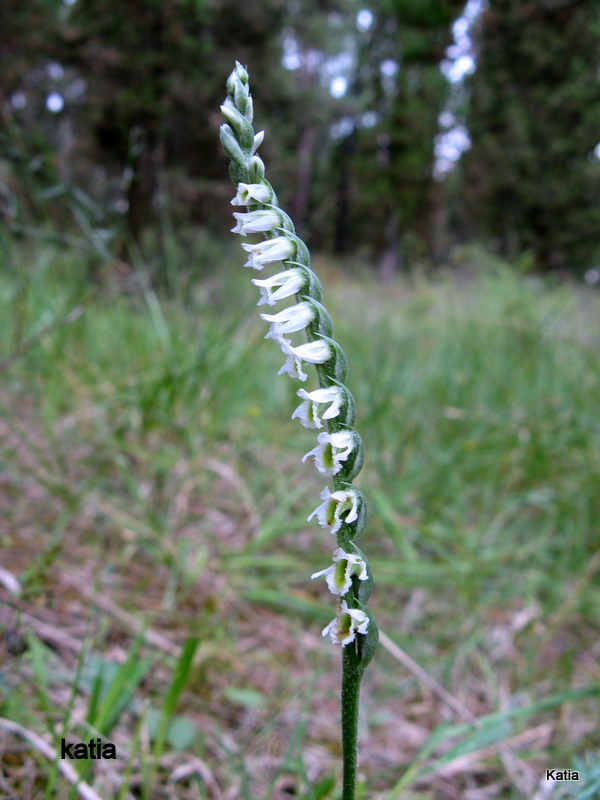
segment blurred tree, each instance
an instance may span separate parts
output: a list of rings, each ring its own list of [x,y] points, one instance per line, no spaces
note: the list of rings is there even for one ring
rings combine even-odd
[[[333,210],[329,201],[328,170],[332,154],[331,125],[339,111],[339,101],[331,95],[330,86],[334,76],[344,70],[353,50],[356,28],[354,24],[355,8],[353,0],[292,0],[285,4],[286,12],[278,41],[280,49],[278,69],[274,69],[273,62],[264,61],[251,67],[252,79],[258,112],[256,124],[265,126],[267,135],[260,152],[269,160],[270,175],[282,202],[290,211],[298,231],[309,238],[312,244],[327,245],[326,229]]]
[[[20,0],[4,0],[0,12],[2,31],[0,38],[0,89],[5,99],[10,97],[17,88],[24,73],[32,68],[33,53],[47,51],[49,42],[56,28],[57,12],[60,4],[55,0],[31,0],[27,2]]]
[[[467,195],[468,217],[479,232],[495,237],[501,254],[514,258],[524,250],[529,250],[540,268],[586,269],[598,254],[600,162],[592,153],[600,138],[600,3],[590,0],[490,0],[476,27],[477,69],[470,81],[471,96],[468,119],[472,148],[464,160],[464,188]]]
[[[434,139],[438,129],[438,118],[448,95],[448,84],[438,67],[452,38],[451,25],[464,6],[463,0],[451,0],[441,3],[430,0],[371,0],[358,15],[359,34],[356,73],[352,87],[345,132],[339,144],[338,215],[335,240],[337,251],[349,251],[360,241],[372,243],[377,253],[382,277],[390,278],[400,263],[428,253],[431,243],[431,220],[436,191],[433,177]]]
[[[4,0],[0,12],[0,147],[0,160],[11,167],[12,176],[6,168],[1,170],[1,188],[0,213],[6,213],[5,204],[9,196],[15,200],[10,216],[14,215],[17,208],[33,219],[40,220],[44,214],[36,187],[46,190],[56,182],[56,173],[52,160],[52,154],[46,143],[41,124],[46,94],[40,87],[47,81],[47,68],[60,46],[59,28],[62,3],[57,0]],[[19,124],[15,116],[17,109],[23,126]],[[37,102],[31,102],[33,96]]]
[[[219,105],[224,99],[224,81],[236,59],[249,66],[258,115],[257,124],[268,129],[261,153],[273,165],[271,172],[286,205],[292,208],[300,227],[308,214],[312,186],[322,190],[321,172],[313,170],[314,156],[330,154],[329,125],[334,113],[326,70],[329,60],[347,46],[349,0],[257,0],[243,4],[235,0],[83,0],[68,4],[60,0],[31,0],[22,4],[7,0],[6,19],[11,41],[0,40],[0,64],[7,67],[0,79],[7,97],[21,90],[35,115],[18,110],[18,120],[25,126],[57,125],[58,118],[76,123],[77,154],[64,148],[60,160],[74,181],[99,198],[98,184],[105,183],[104,193],[115,207],[125,211],[130,232],[138,245],[144,229],[160,221],[161,204],[171,201],[170,212],[178,222],[188,219],[221,228],[231,191],[227,176],[226,159],[218,143]],[[63,86],[64,109],[56,116],[43,108],[49,89],[48,67],[52,61],[69,76],[69,85]],[[31,82],[34,71],[40,72],[40,96],[32,97]],[[82,89],[76,103],[67,96],[75,78]],[[36,10],[36,29],[27,27],[32,10]]]
[[[129,227],[134,239],[139,242],[142,230],[155,216],[160,203],[159,180],[167,168],[177,173],[180,185],[187,185],[199,215],[210,216],[215,200],[200,184],[223,179],[223,165],[218,158],[217,129],[220,122],[219,105],[223,99],[224,77],[230,72],[234,60],[251,61],[255,75],[270,63],[275,83],[280,61],[277,33],[282,27],[284,9],[281,0],[271,0],[242,4],[228,0],[212,3],[207,0],[128,0],[127,4],[115,0],[88,0],[75,4],[70,21],[70,57],[89,81],[89,113],[100,151],[128,169],[125,174],[130,177],[127,193]],[[201,178],[195,186],[189,178]]]

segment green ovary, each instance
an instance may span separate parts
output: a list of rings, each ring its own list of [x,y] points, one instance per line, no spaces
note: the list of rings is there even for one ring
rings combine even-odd
[[[342,639],[350,632],[352,620],[349,614],[343,613],[339,616],[338,631],[338,638]]]
[[[333,449],[331,444],[327,444],[323,451],[323,463],[326,468],[331,470],[334,468]]]
[[[348,563],[344,558],[336,563],[334,571],[334,584],[337,589],[342,592],[345,586],[346,581],[345,576]]]
[[[329,526],[332,527],[335,525],[336,519],[336,515],[337,503],[335,500],[331,500],[328,505],[326,515],[326,521]]]

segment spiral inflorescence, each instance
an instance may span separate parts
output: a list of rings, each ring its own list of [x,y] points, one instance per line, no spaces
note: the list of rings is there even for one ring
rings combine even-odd
[[[315,365],[319,387],[311,391],[300,389],[298,394],[302,401],[293,414],[305,427],[319,430],[316,447],[304,456],[303,461],[312,458],[318,471],[331,477],[332,487],[326,486],[321,494],[322,503],[310,516],[338,538],[331,565],[311,577],[325,576],[330,591],[339,597],[338,614],[322,633],[345,648],[350,644],[354,669],[362,671],[373,655],[377,642],[377,626],[366,605],[372,590],[373,578],[367,559],[357,544],[366,526],[366,503],[362,492],[352,484],[363,465],[363,443],[355,428],[355,402],[346,385],[347,361],[343,350],[333,337],[333,322],[322,302],[322,286],[311,268],[308,248],[295,233],[292,219],[279,207],[275,193],[265,177],[264,164],[256,152],[263,139],[263,132],[256,134],[252,125],[253,109],[246,69],[237,63],[227,82],[227,97],[221,108],[226,121],[221,127],[221,142],[230,159],[230,174],[238,190],[232,205],[246,207],[246,212],[234,212],[236,224],[232,231],[242,235],[264,233],[265,240],[257,244],[242,244],[249,256],[245,266],[261,271],[266,264],[283,262],[285,269],[269,278],[252,280],[262,293],[259,305],[272,306],[287,298],[295,297],[296,303],[274,314],[262,313],[261,317],[271,325],[267,336],[279,344],[286,359],[280,371],[302,381],[306,381],[305,364]],[[289,336],[304,330],[307,342],[294,345]]]

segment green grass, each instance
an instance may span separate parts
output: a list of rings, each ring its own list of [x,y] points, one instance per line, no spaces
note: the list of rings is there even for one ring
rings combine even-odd
[[[90,284],[74,251],[12,246],[0,282],[0,460],[1,566],[22,583],[19,596],[0,587],[0,622],[5,628],[0,675],[0,715],[56,745],[62,734],[83,740],[108,732],[119,748],[120,761],[81,769],[101,797],[159,797],[167,785],[182,798],[335,798],[339,779],[338,706],[339,653],[319,636],[334,611],[330,595],[307,579],[330,559],[331,537],[305,522],[325,482],[299,458],[313,447],[313,435],[291,420],[297,385],[276,373],[284,360],[257,315],[255,292],[237,251],[207,250],[197,272],[167,298],[154,292],[145,273],[120,275],[114,264]],[[370,522],[364,542],[377,581],[371,607],[383,631],[465,707],[465,720],[382,646],[367,674],[363,697],[360,763],[364,797],[381,799],[475,797],[532,798],[545,768],[584,763],[596,781],[598,757],[600,508],[600,298],[595,291],[516,275],[499,263],[480,267],[475,258],[465,269],[403,280],[385,289],[317,262],[338,340],[346,350],[367,462],[358,482],[369,500]],[[76,792],[39,749],[0,729],[0,790],[20,796],[70,798]]]

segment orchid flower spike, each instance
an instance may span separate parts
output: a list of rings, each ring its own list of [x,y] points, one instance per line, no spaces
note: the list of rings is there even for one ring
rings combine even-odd
[[[301,402],[292,414],[306,429],[319,429],[316,446],[304,455],[302,462],[312,459],[318,472],[331,476],[332,488],[325,487],[321,493],[321,503],[309,517],[336,536],[337,545],[331,566],[313,574],[312,578],[325,577],[329,590],[340,599],[336,616],[322,633],[343,648],[342,729],[344,772],[344,800],[355,798],[358,704],[361,677],[376,649],[378,635],[376,623],[366,607],[374,581],[366,558],[355,543],[363,533],[366,525],[366,505],[362,492],[351,483],[362,468],[363,450],[361,437],[354,428],[355,412],[354,399],[345,384],[347,365],[345,354],[333,337],[332,321],[323,303],[321,284],[311,268],[308,248],[295,233],[292,221],[279,207],[276,195],[265,177],[265,166],[257,151],[263,140],[264,132],[255,133],[252,123],[253,107],[247,71],[238,62],[227,82],[227,96],[221,108],[225,120],[220,131],[222,144],[230,160],[230,173],[237,190],[231,204],[245,209],[233,212],[236,223],[232,231],[243,236],[259,234],[263,240],[255,244],[241,243],[248,255],[245,266],[257,270],[282,262],[283,267],[272,276],[251,280],[260,291],[259,305],[273,306],[283,300],[294,298],[292,304],[274,313],[261,313],[261,318],[271,326],[266,337],[280,346],[286,360],[278,373],[306,382],[311,372],[316,379],[314,387],[297,391]]]

